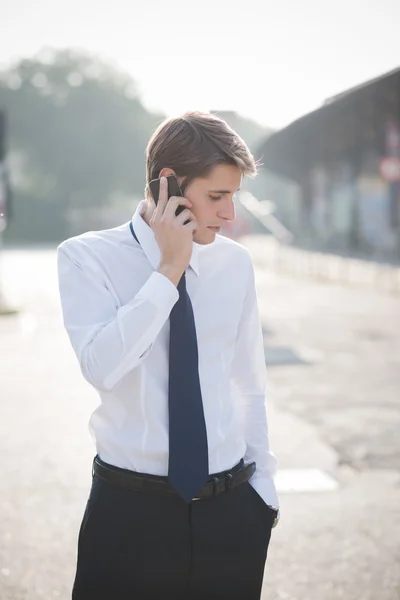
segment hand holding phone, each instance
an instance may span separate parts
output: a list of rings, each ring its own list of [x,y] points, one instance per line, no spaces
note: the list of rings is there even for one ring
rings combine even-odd
[[[189,264],[193,248],[193,234],[197,226],[195,216],[190,210],[191,202],[182,195],[176,176],[169,177],[151,181],[149,186],[156,204],[156,208],[150,220],[150,224],[152,228],[161,252],[161,259],[158,271],[167,277],[174,285],[178,285],[180,278]]]
[[[178,180],[175,175],[171,175],[166,177],[168,184],[168,200],[172,197],[183,197]],[[160,178],[150,181],[149,185],[155,204],[157,205],[159,197],[160,191]],[[177,216],[184,210],[184,206],[180,205],[177,209],[175,214]]]

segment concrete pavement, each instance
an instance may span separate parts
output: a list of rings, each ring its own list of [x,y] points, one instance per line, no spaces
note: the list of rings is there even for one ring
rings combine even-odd
[[[280,462],[281,474],[290,473],[291,483],[280,477],[283,520],[273,533],[264,585],[264,600],[336,599],[395,600],[400,597],[400,554],[399,550],[400,492],[398,427],[399,411],[399,308],[395,297],[302,280],[274,273],[257,260],[257,278],[269,373],[268,406],[272,446]],[[0,481],[0,599],[7,600],[69,599],[74,568],[77,532],[88,490],[93,449],[86,425],[97,396],[81,377],[61,325],[53,250],[8,251],[2,267],[8,299],[24,307],[20,316],[0,319],[0,450],[3,456]],[[318,473],[329,475],[338,485],[333,491],[318,491]],[[310,472],[300,469],[313,469],[314,491],[286,491],[291,488],[300,490]]]

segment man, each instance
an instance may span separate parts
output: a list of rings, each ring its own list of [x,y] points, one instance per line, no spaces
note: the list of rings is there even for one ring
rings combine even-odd
[[[77,569],[73,592],[73,600],[200,599],[259,600],[271,530],[277,520],[278,500],[273,480],[277,461],[269,449],[265,396],[265,364],[252,261],[246,248],[217,234],[220,227],[235,218],[234,198],[244,175],[255,175],[255,161],[241,138],[219,117],[197,112],[166,120],[151,137],[146,153],[147,175],[146,200],[142,201],[131,222],[103,231],[86,233],[61,243],[58,252],[59,285],[65,325],[85,379],[96,388],[102,401],[89,422],[98,449],[93,465],[93,483],[79,534]],[[166,177],[176,175],[183,195],[168,199]],[[161,177],[159,198],[152,199],[148,183]],[[178,206],[184,210],[176,217]]]

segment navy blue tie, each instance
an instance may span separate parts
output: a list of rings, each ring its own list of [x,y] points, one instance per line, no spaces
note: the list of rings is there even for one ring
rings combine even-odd
[[[198,494],[209,477],[208,450],[207,435],[198,369],[198,351],[196,330],[192,304],[186,288],[186,277],[184,272],[178,286],[179,297],[170,314],[169,371],[169,391],[168,395],[169,413],[169,459],[168,478],[171,484],[187,504]],[[131,222],[130,226],[133,237],[138,241]]]

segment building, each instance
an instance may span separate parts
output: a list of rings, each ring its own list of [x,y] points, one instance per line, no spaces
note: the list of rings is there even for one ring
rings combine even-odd
[[[329,99],[318,109],[306,115],[269,137],[259,148],[264,167],[275,175],[295,183],[299,194],[299,210],[298,229],[294,232],[299,243],[322,247],[332,250],[358,252],[377,257],[400,257],[400,68]],[[279,206],[280,198],[270,198]]]

